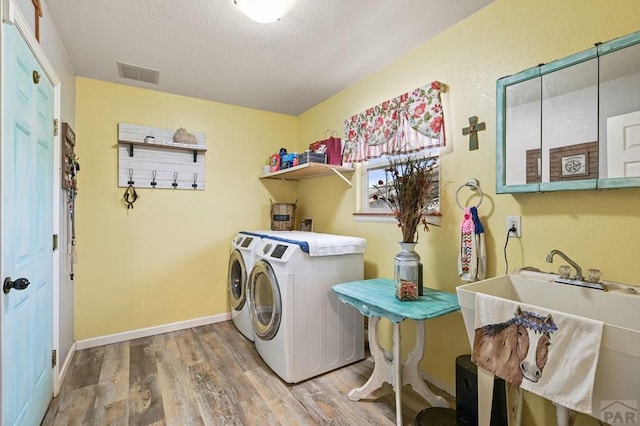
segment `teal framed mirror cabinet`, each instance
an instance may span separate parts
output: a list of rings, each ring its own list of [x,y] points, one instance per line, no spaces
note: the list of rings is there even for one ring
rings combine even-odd
[[[496,164],[496,193],[513,193],[633,187],[640,187],[640,31],[603,43],[598,43],[592,48],[549,63],[530,68],[497,81]]]

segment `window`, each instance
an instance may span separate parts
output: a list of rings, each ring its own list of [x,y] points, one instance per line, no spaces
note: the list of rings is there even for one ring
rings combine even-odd
[[[385,171],[391,162],[396,157],[390,156],[385,156],[381,158],[371,159],[364,163],[362,169],[363,177],[362,182],[360,206],[361,206],[360,212],[355,214],[356,220],[361,221],[390,222],[396,222],[389,207],[384,201],[373,196],[379,192],[375,187],[381,188],[389,184],[387,182],[389,177]],[[439,148],[432,148],[413,155],[418,155],[424,158],[430,158],[433,162],[432,189],[432,199],[427,208],[427,212],[429,216],[428,222],[434,224],[439,224],[440,203]],[[378,182],[383,182],[382,186]]]

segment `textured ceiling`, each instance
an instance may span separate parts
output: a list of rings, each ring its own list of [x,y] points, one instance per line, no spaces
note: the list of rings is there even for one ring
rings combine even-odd
[[[48,0],[47,5],[78,76],[91,78],[264,110],[297,115],[397,59],[435,35],[483,7],[494,0],[296,0],[286,16],[273,24],[258,24],[249,19],[237,9],[232,0]],[[120,78],[118,74],[117,61],[160,71],[159,85]]]

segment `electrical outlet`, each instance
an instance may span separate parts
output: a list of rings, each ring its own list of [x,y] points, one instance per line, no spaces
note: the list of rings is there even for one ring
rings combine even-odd
[[[509,236],[518,238],[522,237],[521,220],[521,216],[507,216],[506,221],[506,225],[508,233],[509,232]],[[516,231],[514,232],[510,232],[508,231],[513,227],[514,227]]]

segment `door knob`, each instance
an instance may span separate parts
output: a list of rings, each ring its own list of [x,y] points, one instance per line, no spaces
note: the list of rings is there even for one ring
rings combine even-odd
[[[12,288],[18,290],[23,290],[27,288],[30,284],[29,280],[25,278],[19,278],[14,281],[12,281],[10,277],[6,277],[3,284],[3,293],[8,294]]]

